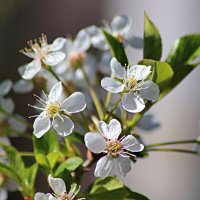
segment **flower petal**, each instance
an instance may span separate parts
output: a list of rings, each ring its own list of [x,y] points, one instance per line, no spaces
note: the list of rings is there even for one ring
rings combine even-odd
[[[1,189],[0,187],[0,194],[1,200],[7,200],[8,197],[8,193],[6,189],[2,187]]]
[[[43,61],[46,65],[53,66],[57,65],[58,64],[64,60],[65,56],[66,55],[62,52],[58,51],[59,52],[53,52],[49,53],[44,57]]]
[[[101,31],[97,26],[92,25],[92,26],[87,27],[86,30],[88,33],[90,37],[91,42],[94,47],[99,49],[102,50],[108,50],[109,47],[104,36]]]
[[[13,113],[15,106],[14,101],[10,98],[0,98],[0,107],[5,111],[8,113],[11,113],[9,114]]]
[[[50,91],[48,96],[48,100],[56,102],[57,101],[58,101],[62,94],[62,83],[61,82],[57,82],[52,88]]]
[[[142,97],[143,98],[147,100],[155,101],[158,98],[159,94],[159,89],[158,85],[151,81],[147,81],[143,82],[139,87],[138,86],[139,92]]]
[[[113,166],[113,158],[109,156],[105,155],[107,156],[105,156],[100,159],[99,160],[97,163],[94,174],[97,178],[98,177],[104,178],[108,176]]]
[[[101,86],[106,90],[112,93],[118,93],[123,91],[124,89],[124,84],[119,81],[109,77],[106,77],[102,79],[101,82]]]
[[[51,51],[57,51],[61,49],[64,45],[66,41],[66,38],[58,37],[58,38],[54,40],[51,46]]]
[[[55,194],[59,196],[65,193],[66,192],[66,188],[65,184],[63,180],[59,178],[53,178],[50,174],[48,177],[48,182],[51,188]]]
[[[34,86],[32,82],[30,81],[28,81],[21,79],[16,82],[15,83],[13,87],[14,92],[18,93],[23,94],[27,93],[33,90]]]
[[[129,157],[127,157],[119,156],[116,161],[117,167],[118,170],[121,175],[125,177],[127,173],[131,170],[131,161]]]
[[[52,126],[53,124],[53,127],[60,136],[64,137],[70,135],[74,129],[74,125],[73,121],[68,117],[63,115],[62,116],[61,115],[62,119],[60,117],[56,117],[53,121]]]
[[[51,127],[51,123],[50,119],[46,116],[45,117],[45,113],[43,111],[35,120],[33,126],[34,130],[33,134],[38,138],[42,137],[50,128]]]
[[[39,61],[33,60],[32,62],[26,65],[25,70],[22,76],[23,79],[30,80],[40,71],[41,67],[41,63]]]
[[[120,122],[118,120],[114,119],[112,119],[109,124],[108,126],[104,121],[99,121],[98,126],[99,129],[101,134],[106,138],[109,139],[114,140],[118,138],[121,132],[122,131]]]
[[[124,67],[118,62],[116,58],[112,58],[110,65],[111,67],[112,72],[116,78],[123,79],[126,73],[126,71]]]
[[[144,100],[140,97],[131,92],[132,93],[127,93],[123,95],[122,100],[122,107],[129,112],[133,113],[137,113],[142,111],[145,107],[145,105]]]
[[[101,134],[93,132],[90,132],[86,133],[84,138],[85,142],[86,145],[88,149],[94,153],[100,153],[104,151],[106,147],[106,141],[105,139]]]
[[[79,33],[78,33],[76,38],[73,44],[73,50],[80,51],[80,52],[84,52],[88,50],[90,46],[90,38],[87,32],[85,31],[87,30],[82,29],[84,30],[79,31]]]
[[[76,92],[74,93],[66,99],[65,99],[61,105],[61,109],[65,110],[68,113],[75,113],[83,111],[85,109],[86,105],[85,95],[83,93],[79,92]]]
[[[132,27],[132,20],[129,16],[125,15],[117,15],[119,16],[115,16],[112,21],[111,23],[111,27],[113,32],[117,32],[123,35],[129,32]]]
[[[140,144],[136,138],[132,135],[129,135],[125,137],[121,142],[121,144],[123,147],[124,148],[129,151],[134,152],[139,152],[143,150],[144,148],[143,144]]]
[[[48,200],[49,199],[47,194],[41,193],[42,192],[37,192],[35,195],[34,200]]]
[[[0,96],[4,96],[8,94],[12,87],[12,85],[13,85],[11,80],[7,79],[5,80],[2,82],[1,81],[0,88]]]
[[[151,72],[151,66],[139,65],[134,65],[136,66],[131,66],[129,70],[127,71],[127,75],[130,76],[134,76],[136,80],[143,80],[147,78],[147,77]]]

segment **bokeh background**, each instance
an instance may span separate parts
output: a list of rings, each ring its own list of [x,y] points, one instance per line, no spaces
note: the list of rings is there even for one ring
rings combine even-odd
[[[186,34],[200,32],[200,23],[199,25],[200,14],[199,10],[200,4],[200,0],[169,0],[165,1],[153,0],[95,0],[61,0],[57,1],[53,0],[0,0],[0,82],[6,78],[18,79],[17,67],[29,60],[19,53],[19,49],[23,48],[26,44],[27,40],[36,38],[42,33],[46,33],[50,41],[59,36],[74,35],[82,28],[89,25],[94,24],[100,25],[102,19],[112,20],[113,15],[120,14],[129,14],[133,19],[135,36],[143,36],[143,15],[145,10],[151,19],[157,26],[161,34],[163,41],[163,59],[166,57],[175,39]],[[139,160],[133,167],[133,171],[123,180],[129,187],[136,191],[143,193],[152,200],[200,200],[200,159],[192,155],[173,153],[152,152],[149,158],[143,160]],[[165,98],[150,110],[159,120],[161,124],[160,128],[150,132],[141,131],[147,144],[171,140],[180,140],[197,138],[200,134],[200,92],[199,88],[200,82],[200,68],[197,68],[179,85]],[[14,97],[16,104],[16,112],[28,116],[29,112],[26,106],[28,102],[33,100],[32,95],[18,95]],[[18,149],[31,150],[31,144],[25,140],[14,139],[12,142]],[[133,63],[142,58],[142,50],[134,50],[128,49],[128,54],[130,59]],[[195,149],[194,145],[181,146],[182,148]],[[37,181],[41,186],[43,182],[42,177]],[[21,199],[16,196],[10,199]]]

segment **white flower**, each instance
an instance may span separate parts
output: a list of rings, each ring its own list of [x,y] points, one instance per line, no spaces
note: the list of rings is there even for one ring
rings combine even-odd
[[[158,85],[151,81],[145,81],[145,80],[151,72],[151,70],[150,72],[151,66],[138,65],[132,66],[127,68],[127,70],[115,59],[117,58],[113,58],[111,61],[111,70],[115,78],[106,77],[101,80],[101,86],[106,90],[112,93],[123,93],[122,100],[122,107],[129,112],[134,113],[140,112],[145,108],[145,104],[144,99],[154,101],[158,98],[159,94],[159,89]]]
[[[74,70],[78,69],[78,68],[83,66],[86,60],[87,54],[86,56],[86,52],[90,47],[90,40],[89,36],[85,30],[84,29],[80,31],[79,31],[74,41],[73,41],[70,39],[64,39],[66,40],[63,50],[62,48],[62,52],[64,52],[66,56],[63,62],[58,65],[57,65],[56,69],[55,69],[57,73],[62,74],[62,73],[67,71],[69,73]]]
[[[125,15],[118,15],[114,17],[110,24],[106,24],[106,27],[103,27],[103,28],[117,39],[120,43],[124,43],[128,41],[129,37],[128,38],[128,33],[129,33],[132,27],[132,20],[129,16]],[[95,26],[90,26],[86,29],[90,36],[92,45],[96,48],[100,49],[101,50],[108,50],[109,47],[103,34],[100,28],[99,28]]]
[[[98,124],[99,130],[101,134],[100,134],[96,132],[90,132],[86,133],[84,140],[86,145],[88,149],[94,153],[105,153],[106,155],[100,159],[97,163],[95,171],[95,176],[104,178],[109,175],[110,172],[114,165],[116,166],[119,172],[122,176],[126,176],[126,175],[131,169],[131,161],[129,157],[129,155],[133,155],[129,152],[139,152],[143,150],[144,146],[138,142],[136,138],[134,136],[130,135],[123,137],[119,140],[118,138],[122,130],[121,127],[120,123],[116,119],[112,119],[108,125],[103,121],[100,121]]]
[[[80,185],[78,188],[76,184],[71,186],[71,188],[69,192],[67,193],[65,184],[63,180],[59,178],[53,178],[50,174],[48,177],[48,181],[50,186],[53,191],[53,194],[47,193],[48,194],[41,193],[39,192],[35,194],[34,200],[73,200],[76,196],[80,190]],[[82,198],[80,199],[76,199],[79,200],[84,199],[86,198]]]
[[[84,110],[86,106],[86,103],[84,94],[80,92],[76,92],[74,93],[63,101],[60,100],[62,93],[62,84],[63,83],[59,82],[52,87],[48,96],[46,96],[46,100],[42,100],[40,97],[36,96],[38,98],[37,101],[40,102],[43,107],[41,108],[35,106],[31,106],[37,109],[42,110],[42,112],[35,120],[33,125],[34,131],[34,135],[38,138],[42,137],[51,127],[51,123],[57,133],[62,136],[66,136],[72,133],[72,132],[74,128],[74,124],[70,118],[67,115],[80,112]]]
[[[22,74],[22,78],[29,80],[33,78],[40,70],[43,65],[46,64],[44,65],[54,66],[61,62],[65,57],[65,55],[63,52],[59,51],[63,46],[65,42],[65,39],[60,37],[60,38],[55,39],[53,43],[52,44],[48,44],[47,41],[47,39],[45,35],[41,35],[43,36],[40,39],[39,37],[39,42],[35,41],[33,44],[33,41],[29,41],[28,43],[30,47],[30,49],[26,48],[23,50],[21,50],[22,53],[31,58],[33,58],[33,60],[31,63],[27,64],[23,75]]]
[[[21,80],[16,81],[13,86],[13,89],[15,93],[24,94],[31,92],[33,90],[34,86],[32,82],[27,80],[19,79]]]
[[[6,80],[5,80],[1,83],[0,84],[0,109],[1,109],[6,112],[8,113],[12,113],[14,110],[14,103],[12,99],[8,97],[5,97],[10,91],[13,85],[12,81],[8,79]],[[0,119],[4,119],[5,117],[6,116],[2,113],[0,113]]]

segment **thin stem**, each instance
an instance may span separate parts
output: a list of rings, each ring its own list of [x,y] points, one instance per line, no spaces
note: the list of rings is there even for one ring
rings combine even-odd
[[[35,156],[33,152],[19,152],[19,155],[22,156],[27,156],[34,157]],[[0,157],[7,157],[7,155],[5,154],[0,154]]]
[[[178,141],[173,141],[160,143],[152,144],[146,146],[146,148],[156,147],[161,146],[171,145],[180,144],[184,144],[195,143],[199,143],[200,141],[199,141],[195,139],[194,140],[190,140]]]
[[[90,82],[88,77],[87,76],[87,75],[82,67],[80,69],[82,70],[84,77],[88,87],[89,91],[94,103],[98,114],[100,119],[103,119],[104,114],[103,116],[103,114],[102,107],[99,101],[95,91]]]
[[[121,96],[115,103],[112,108],[109,114],[106,118],[105,121],[108,121],[109,119],[112,115],[112,114],[115,110],[119,104],[121,100]]]
[[[190,150],[180,149],[175,149],[161,148],[150,148],[152,149],[147,149],[147,151],[156,151],[160,152],[158,151],[165,152],[172,152],[187,153],[192,154],[200,156],[200,152]]]
[[[71,92],[69,89],[58,76],[54,71],[51,66],[46,66],[46,68],[56,79],[57,80],[61,82],[62,82],[62,84],[64,88],[68,95],[72,93]]]
[[[106,98],[105,104],[104,115],[104,120],[108,109],[108,108],[111,98],[111,94],[112,93],[108,92]]]
[[[27,121],[22,119],[16,115],[14,115],[10,113],[9,113],[3,109],[1,108],[0,107],[0,112],[8,116],[9,117],[10,117],[23,124],[30,128],[32,128],[32,125]]]

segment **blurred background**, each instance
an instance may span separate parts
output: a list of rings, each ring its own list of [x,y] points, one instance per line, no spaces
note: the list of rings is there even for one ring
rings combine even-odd
[[[161,34],[163,41],[163,59],[165,59],[175,39],[186,34],[200,32],[200,27],[199,23],[200,15],[199,9],[200,5],[200,0],[175,0],[162,1],[156,0],[103,0],[99,1],[89,0],[61,0],[57,1],[53,0],[0,0],[0,82],[7,77],[15,80],[19,79],[17,68],[28,61],[26,57],[20,54],[19,50],[26,46],[26,40],[37,38],[42,33],[46,33],[50,41],[59,36],[65,36],[69,34],[75,35],[80,29],[93,24],[100,25],[102,19],[106,19],[110,21],[114,15],[121,14],[127,14],[131,16],[133,20],[135,36],[143,36],[143,16],[145,10],[150,18],[157,26]],[[136,191],[144,194],[152,200],[200,200],[200,194],[199,188],[200,182],[200,159],[192,155],[188,155],[175,153],[166,153],[156,152],[150,154],[149,158],[143,160],[139,160],[133,167],[133,171],[123,180],[127,186]],[[179,85],[164,99],[151,109],[149,113],[155,114],[161,125],[158,129],[148,132],[140,130],[147,144],[175,140],[180,140],[197,138],[200,134],[200,92],[199,88],[200,82],[200,68],[197,68]],[[32,95],[17,95],[13,97],[16,103],[16,107],[15,111],[27,117],[30,111],[26,107],[27,103],[33,102]],[[136,50],[128,49],[128,56],[132,64],[142,58],[142,50]],[[12,142],[18,149],[31,150],[31,144],[25,140],[12,139]],[[190,149],[195,149],[194,145],[181,146]],[[38,182],[42,183],[42,177]],[[10,198],[16,200],[16,196]]]

